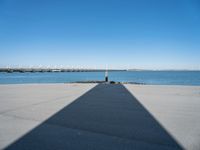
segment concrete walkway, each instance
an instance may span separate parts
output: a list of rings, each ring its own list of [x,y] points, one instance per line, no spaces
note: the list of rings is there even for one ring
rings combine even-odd
[[[88,149],[107,150],[125,149],[130,150],[135,149],[142,150],[150,149],[154,150],[161,149],[183,149],[200,150],[200,117],[199,112],[200,100],[200,87],[164,86],[125,85],[87,84],[48,84],[46,85],[0,85],[0,148],[5,149],[33,150],[37,149],[48,150],[68,149],[73,150]]]

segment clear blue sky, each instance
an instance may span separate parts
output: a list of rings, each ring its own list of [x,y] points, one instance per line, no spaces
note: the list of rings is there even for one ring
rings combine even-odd
[[[154,69],[200,69],[200,0],[68,0],[0,0],[0,66],[36,66],[40,65],[45,66],[64,66],[68,67],[72,66],[77,67],[81,66],[88,67],[104,68],[107,66],[110,68],[131,68]]]

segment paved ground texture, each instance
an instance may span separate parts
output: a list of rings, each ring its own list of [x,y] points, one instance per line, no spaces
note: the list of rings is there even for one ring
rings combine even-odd
[[[129,84],[125,85],[93,84],[28,84],[26,85],[0,85],[0,149],[13,150],[60,150],[64,149],[75,150],[153,150],[185,149],[192,150],[200,150],[200,86],[168,86],[134,85]]]

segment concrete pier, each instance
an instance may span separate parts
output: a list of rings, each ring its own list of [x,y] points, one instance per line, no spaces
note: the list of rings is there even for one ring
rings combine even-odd
[[[15,150],[33,150],[37,149],[46,150],[60,150],[64,149],[77,150],[83,149],[102,150],[158,150],[184,149],[193,150],[200,150],[200,86],[161,86],[121,84],[75,84],[38,84],[16,85],[0,85],[0,149]]]

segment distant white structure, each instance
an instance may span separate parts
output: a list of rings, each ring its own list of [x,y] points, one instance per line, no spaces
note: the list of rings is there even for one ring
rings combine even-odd
[[[59,69],[53,69],[52,72],[61,72],[61,70]]]

